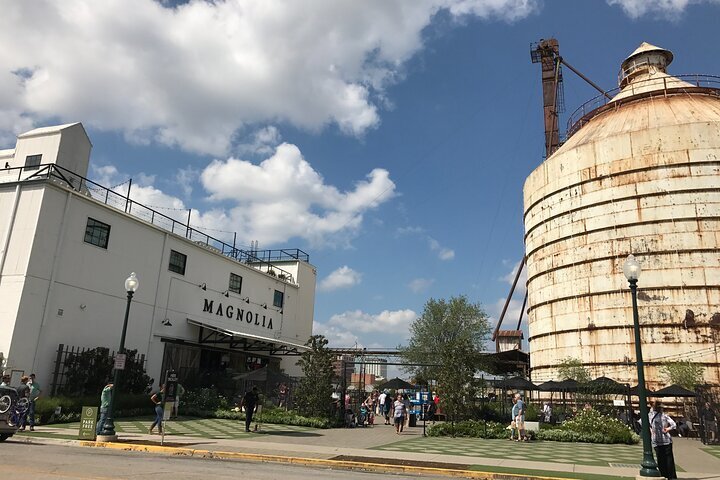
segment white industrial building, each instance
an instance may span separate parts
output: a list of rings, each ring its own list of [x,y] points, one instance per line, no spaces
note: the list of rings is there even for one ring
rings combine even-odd
[[[5,371],[17,377],[34,371],[48,388],[58,375],[59,345],[76,348],[105,347],[118,350],[127,300],[123,281],[134,271],[141,282],[130,307],[126,346],[145,356],[147,373],[158,380],[171,367],[187,378],[208,370],[244,372],[265,364],[278,367],[295,376],[297,356],[312,333],[316,270],[301,250],[243,251],[161,213],[134,202],[130,189],[120,194],[86,179],[91,145],[83,126],[77,123],[33,130],[19,136],[14,149],[0,151],[0,219],[0,353],[5,363]]]

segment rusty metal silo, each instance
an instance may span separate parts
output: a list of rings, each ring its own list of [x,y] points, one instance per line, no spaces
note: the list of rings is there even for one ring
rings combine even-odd
[[[636,383],[630,293],[621,267],[630,252],[642,263],[643,273],[638,283],[641,332],[648,384],[652,387],[663,381],[658,368],[668,361],[689,360],[705,365],[705,381],[720,384],[720,121],[720,78],[700,75],[672,77],[665,72],[674,56],[669,51],[644,43],[622,63],[618,88],[608,100],[601,95],[571,115],[566,142],[529,175],[524,186],[524,214],[529,304],[529,337],[533,380],[557,379],[557,365],[566,357],[580,358],[594,376],[604,375],[625,383]]]

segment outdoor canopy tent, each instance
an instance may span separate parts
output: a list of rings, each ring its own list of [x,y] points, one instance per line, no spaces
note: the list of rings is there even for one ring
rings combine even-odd
[[[549,380],[537,386],[538,390],[546,392],[555,392],[560,391],[557,387],[557,386],[559,382],[553,381],[554,380]]]
[[[415,387],[413,385],[397,377],[384,383],[376,387],[379,390],[411,390]]]
[[[505,379],[496,383],[499,387],[507,389],[530,390],[537,390],[538,388],[535,384],[521,377],[517,376],[509,379]]]
[[[639,394],[638,389],[639,385],[637,385],[630,388],[629,392],[631,396],[638,396]],[[653,391],[649,389],[646,386],[646,395],[650,395],[654,392]]]
[[[586,390],[593,393],[618,394],[627,394],[628,386],[615,381],[607,377],[601,376],[589,382],[586,387]]]
[[[648,396],[659,397],[695,397],[696,393],[685,388],[681,386],[675,384],[656,391],[648,393]]]
[[[575,380],[571,379],[567,379],[560,382],[557,382],[555,391],[564,392],[577,392],[580,384]]]

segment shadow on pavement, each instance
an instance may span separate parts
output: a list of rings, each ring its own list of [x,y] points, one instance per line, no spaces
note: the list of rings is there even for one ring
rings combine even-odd
[[[324,435],[305,431],[260,431],[258,432],[254,432],[254,435],[283,436],[286,437],[320,437]]]

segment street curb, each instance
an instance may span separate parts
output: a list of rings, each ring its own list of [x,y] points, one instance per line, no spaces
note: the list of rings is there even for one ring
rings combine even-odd
[[[185,448],[123,443],[80,441],[79,446],[98,448],[104,448],[127,451],[154,453],[177,456],[193,457],[215,459],[240,460],[270,463],[280,463],[351,470],[359,470],[386,473],[396,473],[419,474],[488,480],[569,480],[566,478],[504,473],[484,472],[479,471],[403,465],[397,465],[325,459],[321,459],[275,455],[204,450]]]

